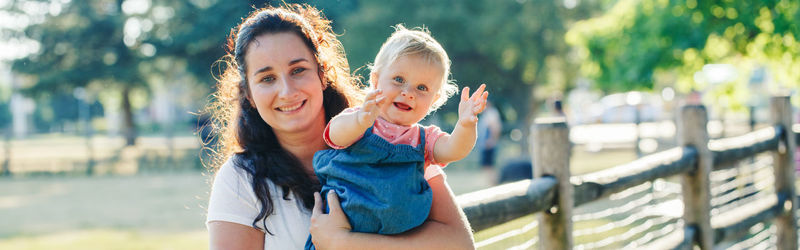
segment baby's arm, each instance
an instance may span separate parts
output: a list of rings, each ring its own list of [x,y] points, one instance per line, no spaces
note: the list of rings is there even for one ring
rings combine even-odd
[[[330,141],[335,145],[346,147],[356,142],[360,137],[374,122],[378,115],[378,105],[384,98],[381,94],[381,90],[374,90],[367,95],[361,109],[355,112],[341,113],[331,119],[329,126],[329,135]]]
[[[486,85],[483,84],[469,97],[469,88],[465,87],[462,91],[461,98],[459,105],[459,119],[453,131],[450,135],[444,135],[437,140],[434,149],[433,155],[436,162],[444,163],[457,161],[467,156],[474,146],[477,136],[477,131],[476,124],[478,120],[477,115],[483,111],[486,105],[486,100],[488,96],[488,92],[484,91]]]

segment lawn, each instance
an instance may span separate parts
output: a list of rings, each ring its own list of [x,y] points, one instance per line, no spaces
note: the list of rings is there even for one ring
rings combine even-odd
[[[200,173],[187,171],[178,173],[144,174],[129,176],[66,177],[54,176],[41,176],[18,178],[3,178],[0,182],[0,222],[0,249],[196,249],[205,247],[207,240],[204,224],[208,185],[204,176]]]

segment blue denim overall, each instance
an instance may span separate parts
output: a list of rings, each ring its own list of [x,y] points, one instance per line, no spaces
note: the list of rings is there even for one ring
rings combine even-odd
[[[359,141],[344,149],[319,151],[314,155],[313,162],[316,174],[322,186],[321,194],[324,200],[329,190],[334,190],[339,198],[342,209],[347,216],[354,232],[389,234],[401,233],[421,225],[428,217],[432,200],[432,192],[424,176],[424,159],[425,137],[424,129],[420,126],[420,144],[416,147],[403,144],[393,144],[372,132],[373,127],[369,127]],[[315,249],[309,236],[305,249]],[[323,212],[328,213],[327,202]]]

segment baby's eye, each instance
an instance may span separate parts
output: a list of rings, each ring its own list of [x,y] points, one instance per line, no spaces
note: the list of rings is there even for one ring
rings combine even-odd
[[[428,87],[424,85],[418,85],[417,88],[417,90],[423,91],[427,91],[428,89]]]
[[[307,69],[305,68],[297,68],[291,71],[292,75],[295,75],[303,72]]]
[[[392,79],[396,82],[400,83],[404,83],[405,82],[404,78],[401,77],[401,76],[397,76]]]

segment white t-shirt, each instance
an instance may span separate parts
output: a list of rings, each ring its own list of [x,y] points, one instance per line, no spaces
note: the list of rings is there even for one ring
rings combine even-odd
[[[217,172],[211,191],[208,208],[206,225],[212,221],[222,221],[235,223],[250,227],[260,211],[261,205],[251,185],[252,177],[242,169],[234,166],[232,160],[228,159]],[[289,195],[290,200],[285,200],[281,197],[283,192],[280,187],[276,187],[271,181],[267,180],[270,190],[270,196],[273,202],[273,213],[266,218],[266,227],[273,235],[267,234],[262,223],[257,223],[258,229],[265,233],[264,242],[264,249],[303,249],[309,234],[311,211],[306,209],[299,200],[295,199],[295,195]],[[426,180],[440,174],[445,178],[447,177],[438,165],[429,165],[426,170]],[[439,173],[430,176],[428,172]]]
[[[234,166],[230,158],[217,172],[210,195],[206,224],[212,221],[222,221],[240,224],[250,227],[260,211],[261,205],[256,196],[251,185],[251,176],[243,170]],[[257,222],[258,229],[265,233],[264,242],[264,249],[302,249],[309,235],[311,211],[304,208],[301,201],[297,200],[294,195],[289,195],[290,200],[283,200],[282,195],[282,188],[275,186],[271,181],[267,180],[270,190],[270,195],[273,202],[273,213],[267,217],[265,223]],[[264,229],[264,224],[269,231],[274,235],[267,234]]]

